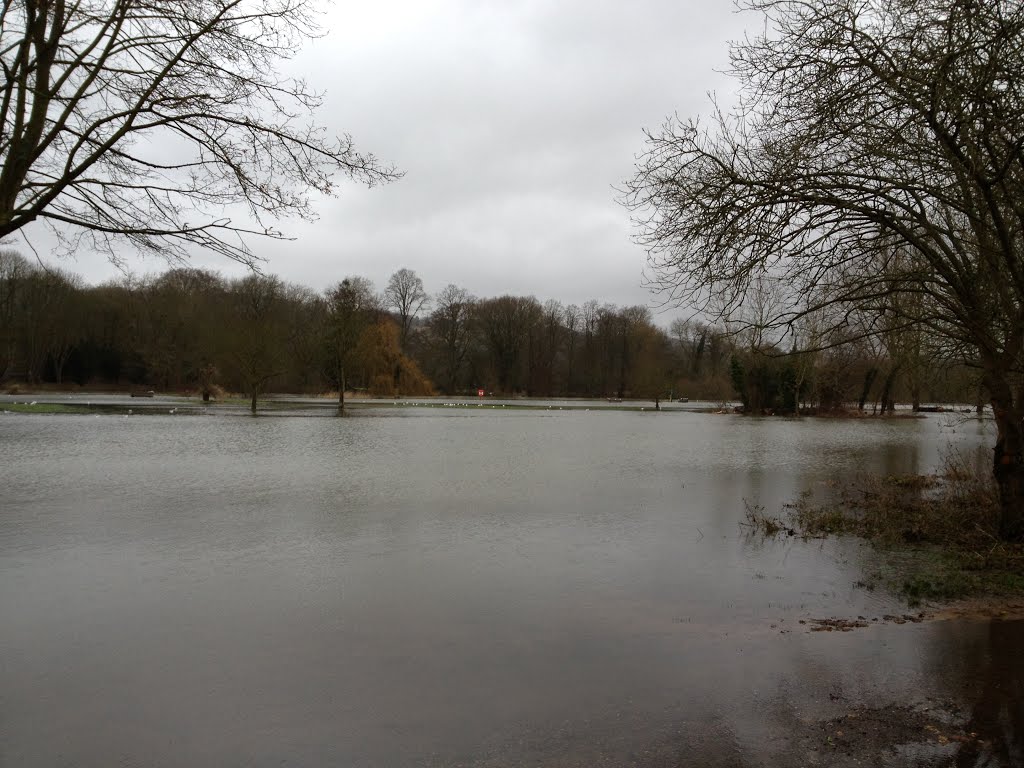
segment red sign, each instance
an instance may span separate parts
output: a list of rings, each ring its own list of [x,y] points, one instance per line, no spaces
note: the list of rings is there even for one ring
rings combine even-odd
[[[482,397],[481,398],[485,396],[485,390],[481,388],[477,390],[478,397]]]

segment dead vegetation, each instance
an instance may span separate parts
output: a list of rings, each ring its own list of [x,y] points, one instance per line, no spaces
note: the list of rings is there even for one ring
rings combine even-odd
[[[834,617],[819,619],[799,620],[799,624],[808,625],[811,632],[848,632],[880,623],[885,624],[890,623],[895,624],[920,623],[926,619],[927,615],[923,611],[916,614],[889,614],[869,619],[865,616],[858,616],[854,619]]]
[[[877,575],[897,588],[913,606],[925,600],[943,601],[983,594],[1007,595],[1024,593],[1024,546],[998,539],[999,506],[996,485],[987,469],[974,466],[957,455],[950,455],[938,474],[860,477],[836,485],[828,502],[817,502],[808,493],[789,506],[783,517],[768,515],[762,507],[747,504],[745,526],[765,536],[787,535],[814,538],[836,535],[854,535],[869,541],[885,552],[883,572]]]
[[[835,499],[826,504],[815,504],[807,494],[790,507],[794,524],[805,535],[853,534],[886,545],[913,544],[933,544],[960,552],[971,553],[987,563],[994,557],[1002,560],[1019,558],[1022,552],[998,540],[998,494],[991,474],[971,466],[959,456],[950,456],[939,473],[926,475],[892,475],[884,477],[863,477],[837,486]]]
[[[780,517],[767,514],[763,506],[754,504],[744,499],[745,513],[745,518],[741,525],[756,533],[766,537],[773,537],[781,533],[792,536],[797,535],[796,531]]]

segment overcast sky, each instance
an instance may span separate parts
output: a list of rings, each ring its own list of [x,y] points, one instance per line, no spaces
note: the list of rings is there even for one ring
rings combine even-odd
[[[400,182],[368,190],[350,183],[339,185],[339,197],[317,200],[318,222],[283,222],[294,242],[251,242],[271,273],[320,290],[348,275],[366,275],[381,290],[392,272],[404,266],[416,270],[431,293],[453,282],[481,297],[512,293],[579,303],[591,298],[618,304],[655,303],[641,281],[646,254],[630,240],[629,213],[615,202],[615,187],[632,174],[634,155],[643,149],[643,127],[655,127],[675,111],[686,117],[707,111],[709,90],[728,97],[727,41],[738,38],[752,18],[735,12],[731,0],[385,0],[370,3],[338,0],[323,19],[328,35],[311,43],[289,67],[327,95],[319,120],[335,133],[351,133],[360,148],[406,171]],[[119,274],[100,256],[81,255],[63,266],[97,282]],[[242,268],[197,253],[194,263],[234,275]],[[128,265],[137,273],[160,271],[162,263],[131,257]]]

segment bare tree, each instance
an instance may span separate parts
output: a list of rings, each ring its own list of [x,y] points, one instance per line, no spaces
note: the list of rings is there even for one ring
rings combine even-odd
[[[403,267],[393,274],[390,278],[383,295],[385,306],[395,310],[399,316],[400,344],[403,351],[408,349],[408,343],[411,327],[418,313],[425,307],[429,300],[421,279],[414,271]]]
[[[529,365],[529,340],[530,332],[540,313],[540,306],[536,298],[505,295],[495,298],[478,301],[475,306],[475,320],[487,351],[499,392],[510,394],[520,392],[529,378],[529,372],[522,370]]]
[[[703,306],[713,294],[738,304],[759,275],[770,275],[787,287],[787,299],[770,320],[781,329],[828,303],[861,307],[889,294],[917,295],[921,301],[890,303],[901,320],[926,330],[982,369],[998,427],[993,466],[1002,501],[1001,536],[1024,539],[1024,204],[1024,38],[1024,3],[1020,0],[744,0],[747,7],[765,15],[764,32],[732,47],[732,67],[742,94],[734,111],[715,110],[709,120],[673,120],[648,137],[648,148],[627,191],[627,202],[638,213],[639,239],[649,247],[652,272],[659,287],[675,300]]]
[[[439,353],[444,389],[447,394],[455,394],[459,378],[469,347],[470,337],[470,321],[475,301],[466,290],[450,283],[437,295],[436,306],[429,319],[428,324],[432,340]]]
[[[325,295],[327,315],[324,335],[329,369],[338,386],[339,392],[338,411],[344,413],[346,389],[351,368],[357,359],[357,347],[363,331],[378,319],[379,303],[371,282],[363,277],[349,277],[328,290]]]
[[[52,270],[46,274],[51,285],[50,290],[53,296],[51,309],[44,321],[47,333],[47,345],[48,359],[53,368],[54,376],[57,384],[62,384],[64,379],[64,370],[74,346],[81,340],[84,334],[85,307],[83,301],[81,280],[76,275],[58,270]]]
[[[556,395],[557,386],[557,367],[558,359],[563,347],[563,339],[565,335],[565,309],[560,302],[550,299],[544,303],[538,330],[538,344],[540,351],[539,371],[540,375],[541,392],[550,397]]]
[[[564,314],[566,367],[566,394],[571,395],[576,392],[575,381],[575,368],[574,364],[581,322],[581,308],[575,304],[571,304],[565,307]]]
[[[16,349],[17,337],[15,325],[19,317],[18,307],[24,282],[33,271],[28,261],[14,250],[0,250],[0,380],[4,379],[16,357]]]
[[[319,34],[310,0],[4,0],[0,5],[0,62],[4,75],[0,98],[0,237],[9,236],[36,219],[46,222],[68,252],[87,241],[117,261],[115,242],[126,239],[137,248],[172,260],[186,258],[193,245],[251,265],[255,258],[245,243],[247,234],[283,238],[272,222],[285,215],[313,219],[310,192],[332,194],[335,173],[373,185],[399,175],[369,155],[356,152],[349,136],[332,137],[310,120],[321,100],[303,81],[280,76],[276,65],[294,54],[303,40]]]
[[[243,382],[250,399],[250,411],[256,415],[258,398],[273,379],[284,372],[284,361],[287,350],[286,330],[280,321],[284,303],[283,283],[277,278],[256,274],[251,274],[233,284],[231,293],[239,332],[230,339],[230,357]]]

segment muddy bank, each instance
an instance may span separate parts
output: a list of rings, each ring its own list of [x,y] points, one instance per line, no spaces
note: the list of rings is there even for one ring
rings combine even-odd
[[[963,715],[952,702],[929,701],[918,705],[891,705],[880,707],[851,706],[840,716],[799,724],[793,735],[792,756],[797,760],[794,765],[858,766],[870,765],[896,765],[941,766],[961,764],[959,755],[979,755],[991,748],[977,732],[968,731]]]
[[[988,621],[992,620],[1011,621],[1024,621],[1024,601],[991,596],[977,596],[959,600],[937,607],[912,613],[886,614],[879,616],[871,616],[812,618],[800,619],[798,623],[810,631],[849,631],[866,628],[879,624],[901,624],[941,621]]]

